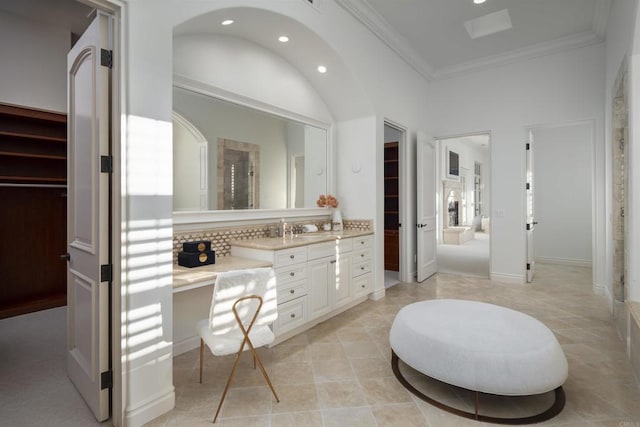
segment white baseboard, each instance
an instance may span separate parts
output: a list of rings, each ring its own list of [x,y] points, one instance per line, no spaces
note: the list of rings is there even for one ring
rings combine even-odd
[[[570,259],[565,258],[545,257],[535,257],[535,261],[537,262],[550,264],[565,265],[572,266],[587,267],[592,268],[592,260]]]
[[[141,426],[170,411],[175,407],[175,390],[172,386],[170,392],[168,392],[153,398],[145,404],[141,405],[134,409],[125,411],[124,418],[124,427],[136,427]]]
[[[376,291],[371,293],[368,297],[370,300],[377,301],[385,297],[386,293],[385,287],[381,289],[377,290]]]
[[[498,273],[490,272],[490,280],[500,281],[501,282],[513,284],[522,284],[526,283],[525,277],[521,275],[508,274],[504,273]]]

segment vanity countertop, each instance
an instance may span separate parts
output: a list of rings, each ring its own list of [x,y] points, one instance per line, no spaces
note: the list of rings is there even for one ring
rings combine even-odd
[[[297,234],[292,237],[288,235],[284,237],[264,238],[237,240],[229,242],[233,246],[265,250],[278,250],[303,246],[316,243],[327,242],[338,239],[357,237],[368,235],[372,235],[373,231],[353,230],[344,230],[342,231],[325,231]]]
[[[178,265],[173,265],[173,291],[174,293],[209,285],[213,285],[218,274],[222,272],[234,270],[268,267],[272,265],[270,262],[233,256],[227,256],[225,257],[217,258],[215,264],[206,265],[192,268],[183,267]]]

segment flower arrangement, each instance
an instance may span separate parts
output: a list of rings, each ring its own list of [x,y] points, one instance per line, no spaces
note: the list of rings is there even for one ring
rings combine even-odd
[[[339,203],[336,197],[332,195],[329,194],[325,195],[321,194],[316,202],[318,207],[329,207],[334,208],[338,207]]]

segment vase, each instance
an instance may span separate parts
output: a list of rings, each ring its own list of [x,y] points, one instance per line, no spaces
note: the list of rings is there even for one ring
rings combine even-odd
[[[336,208],[331,208],[332,210],[332,229],[335,231],[342,231],[343,229],[343,222],[341,213],[340,209]]]

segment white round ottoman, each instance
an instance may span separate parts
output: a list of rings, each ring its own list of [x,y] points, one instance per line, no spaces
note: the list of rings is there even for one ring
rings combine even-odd
[[[394,372],[402,384],[415,394],[432,404],[462,416],[482,421],[515,424],[543,421],[556,415],[564,408],[565,398],[562,386],[568,377],[568,364],[562,349],[554,335],[544,324],[529,315],[507,308],[480,302],[449,299],[439,299],[414,303],[402,308],[396,316],[390,331],[390,343],[392,350],[392,365]],[[500,395],[517,396],[540,394],[555,390],[555,403],[543,413],[528,417],[506,419],[483,416],[478,413],[478,392]],[[451,408],[426,396],[409,384],[399,371],[398,359],[421,373],[446,383],[476,392],[476,406],[474,414]]]

